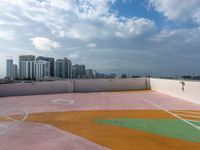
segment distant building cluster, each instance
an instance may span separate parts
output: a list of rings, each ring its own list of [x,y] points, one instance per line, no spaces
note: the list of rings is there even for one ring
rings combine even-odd
[[[54,60],[56,59],[52,58],[40,56],[36,58],[35,56],[31,55],[22,55],[20,56],[19,57],[19,67],[15,64],[13,64],[13,60],[11,59],[7,59],[6,66],[6,73],[7,71],[6,78],[9,80],[13,80],[17,79],[24,80],[33,80],[54,79],[61,79],[59,78],[66,79],[78,79],[91,78],[95,78],[96,76],[96,72],[94,75],[94,71],[91,69],[86,69],[86,66],[77,64],[73,65],[71,60],[66,58]],[[97,72],[97,76],[98,78],[98,74]]]

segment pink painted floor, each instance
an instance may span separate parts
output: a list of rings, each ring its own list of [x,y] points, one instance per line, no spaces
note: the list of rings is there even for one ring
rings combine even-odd
[[[26,119],[26,115],[31,113],[42,112],[71,111],[96,110],[157,110],[161,107],[168,110],[200,110],[200,106],[186,101],[165,95],[157,92],[151,91],[140,91],[138,92],[110,92],[88,93],[78,93],[56,94],[46,95],[26,96],[10,97],[0,98],[0,117],[7,117],[11,122],[7,124],[3,123],[0,123],[0,150],[28,150],[26,149],[33,150],[68,150],[66,149],[72,150],[81,149],[86,150],[107,149],[103,147],[85,139],[69,133],[59,130],[54,127],[42,124],[32,123],[28,123],[21,121],[12,120],[12,118],[8,118],[8,115],[21,114],[25,117],[22,119]]]
[[[158,108],[147,102],[149,101],[159,105],[169,110],[200,110],[200,105],[189,102],[182,100],[153,91],[141,92],[110,92],[88,93],[78,93],[56,94],[46,95],[26,96],[10,97],[0,98],[0,114],[14,114],[21,113],[24,108],[28,113],[45,112],[68,111],[91,110],[154,110]]]
[[[107,149],[88,140],[72,134],[63,131],[55,128],[55,127],[48,125],[36,123],[31,123],[23,122],[18,126],[14,128],[5,134],[1,135],[0,136],[0,150],[69,150],[100,150],[107,150]]]

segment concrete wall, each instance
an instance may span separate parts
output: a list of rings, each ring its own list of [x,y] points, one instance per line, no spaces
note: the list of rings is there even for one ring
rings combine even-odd
[[[97,79],[79,80],[75,80],[74,87],[74,91],[77,92],[98,92],[105,91],[103,92],[110,91],[118,91],[135,90],[142,90],[146,89],[147,85],[146,80],[146,78],[129,78],[125,79]]]
[[[200,82],[196,81],[183,81],[177,80],[161,79],[151,78],[150,81],[151,89],[156,91],[161,92],[165,94],[179,98],[192,102],[200,104]],[[185,86],[184,85],[184,90],[182,90],[182,86],[181,82],[184,82]]]
[[[68,92],[73,92],[73,81],[54,81],[50,82],[42,82],[26,83],[8,84],[1,84],[0,87],[0,95],[1,97],[8,96],[15,96],[28,95],[45,94],[63,93]]]
[[[67,80],[61,81],[43,82],[27,83],[7,84],[0,84],[0,97],[9,96],[33,95],[40,94],[49,94],[73,92],[98,92],[115,91],[138,90],[142,90],[146,89],[150,85],[151,89],[172,96],[186,100],[192,102],[200,104],[200,82],[194,81],[184,81],[185,85],[183,91],[181,82],[183,82],[183,81],[164,79],[151,78],[149,83],[148,83],[146,78],[129,78],[127,79],[97,79],[75,80]]]
[[[141,78],[135,79],[131,78],[129,79],[95,79],[75,80],[65,80],[61,81],[43,82],[27,83],[7,84],[0,84],[0,97],[9,96],[31,95],[44,94],[66,93],[77,92],[88,92],[113,91],[134,90],[142,90],[146,89],[147,84],[146,83],[146,78]]]

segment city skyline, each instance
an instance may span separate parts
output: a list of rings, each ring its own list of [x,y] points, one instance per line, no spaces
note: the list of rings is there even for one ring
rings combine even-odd
[[[86,0],[18,0],[12,1],[2,0],[0,6],[1,10],[3,10],[0,14],[0,79],[6,75],[6,60],[10,56],[14,56],[14,64],[19,60],[16,56],[23,54],[29,54],[37,56],[48,56],[56,58],[61,58],[64,56],[79,64],[82,63],[101,72],[123,74],[121,73],[140,75],[148,74],[158,76],[168,76],[200,74],[199,63],[200,57],[200,53],[199,49],[200,45],[200,0],[183,1],[177,0],[96,0],[92,1]]]
[[[83,64],[80,64],[74,63],[69,59],[65,57],[57,59],[56,59],[52,57],[44,56],[24,55],[20,55],[18,56],[19,60],[20,61],[16,64],[13,63],[13,59],[10,58],[6,60],[6,74],[5,79],[8,80],[41,80],[45,79],[56,80],[60,78],[67,79],[73,79],[94,78],[94,72],[96,76],[96,71],[92,70],[94,69],[89,68]]]

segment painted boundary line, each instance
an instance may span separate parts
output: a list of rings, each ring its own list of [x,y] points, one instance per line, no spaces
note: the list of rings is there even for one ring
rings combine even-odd
[[[200,116],[195,116],[191,115],[183,114],[176,113],[177,115],[182,116],[193,118],[200,118]]]
[[[6,115],[0,115],[0,117],[3,117],[9,120],[14,121],[19,121],[17,120],[12,118]]]
[[[10,128],[5,125],[0,124],[0,127],[6,128]]]
[[[1,116],[8,118],[6,119],[12,120],[15,124],[10,127],[8,127],[5,125],[0,125],[5,128],[6,128],[4,131],[0,132],[0,136],[6,133],[12,129],[16,127],[22,123],[22,122],[26,120],[29,114],[25,109],[22,109],[24,113],[24,118],[21,120],[17,120],[5,115],[3,115]]]
[[[153,105],[154,106],[170,114],[184,122],[196,129],[200,131],[200,126],[197,126],[187,120],[186,120],[179,116],[173,113],[166,109],[161,106],[159,106],[159,105],[152,102],[153,101],[149,101],[143,100],[146,102]]]
[[[194,125],[196,124],[190,123],[194,120],[191,120],[187,119],[187,120],[179,116],[174,113],[169,111],[169,110],[166,109],[161,106],[159,106],[159,105],[152,102],[153,101],[141,100],[144,101],[146,103],[148,103],[154,106],[159,109],[164,111],[168,113],[182,121],[191,126],[199,131],[200,131],[200,126]],[[103,92],[102,91],[102,95],[105,96]],[[200,121],[196,121],[196,120],[193,122],[198,122]],[[129,96],[124,96],[127,97],[131,97]],[[122,97],[124,97],[123,95]]]
[[[178,113],[191,114],[197,114],[198,115],[199,114],[200,116],[200,112],[187,111],[181,110],[174,110],[171,112]]]
[[[191,122],[195,122],[200,123],[200,120],[198,120],[186,119]]]
[[[75,103],[75,100],[63,98],[58,98],[60,99],[54,99],[50,101],[54,104],[64,104],[71,105]]]

